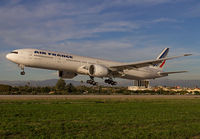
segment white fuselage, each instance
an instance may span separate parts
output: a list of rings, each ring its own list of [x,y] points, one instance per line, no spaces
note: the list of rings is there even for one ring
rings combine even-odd
[[[116,65],[123,64],[123,63],[106,60],[94,58],[80,56],[64,53],[48,51],[35,49],[21,49],[13,51],[17,53],[10,53],[5,57],[11,61],[17,64],[22,65],[29,67],[45,69],[62,71],[66,71],[74,73],[79,74],[89,75],[89,72],[88,67],[91,65],[101,65],[108,68]],[[153,66],[147,66],[149,67],[137,68],[128,70],[128,69],[121,71],[117,73],[119,74],[114,74],[111,76],[127,79],[137,80],[152,79],[162,77],[164,77],[159,75],[160,69],[156,68]]]

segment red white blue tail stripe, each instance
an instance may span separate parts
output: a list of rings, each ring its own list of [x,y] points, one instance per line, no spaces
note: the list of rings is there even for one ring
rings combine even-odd
[[[166,58],[168,54],[169,50],[169,48],[165,48],[157,58],[158,59]],[[165,66],[166,60],[165,60],[160,64],[155,64],[154,66],[158,67],[163,68],[164,64]]]

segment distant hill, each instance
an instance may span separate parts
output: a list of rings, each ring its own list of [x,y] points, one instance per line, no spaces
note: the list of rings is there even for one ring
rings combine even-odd
[[[200,80],[179,80],[161,79],[157,79],[155,80],[151,80],[150,83],[151,86],[173,86],[190,87],[200,87]],[[35,81],[0,81],[0,84],[4,84],[14,86],[23,86],[28,84],[29,82],[31,86],[55,86],[56,82],[57,84],[57,79],[49,79],[51,80]],[[129,86],[133,85],[133,81],[129,80],[122,80],[118,81],[118,86]],[[66,80],[66,84],[71,83],[76,86],[81,85],[87,85],[89,84],[83,83],[82,83],[79,81],[70,80]],[[99,85],[108,85],[100,81]]]
[[[29,84],[30,82],[30,86],[55,86],[58,80],[56,79],[49,79],[51,80],[36,81],[31,81],[33,80],[29,81],[0,81],[0,84],[4,84],[14,86],[24,86]],[[80,85],[80,82],[71,80],[66,80],[66,83],[72,83],[74,85]]]

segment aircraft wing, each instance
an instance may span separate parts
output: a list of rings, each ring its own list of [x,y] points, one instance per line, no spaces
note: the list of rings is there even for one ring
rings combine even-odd
[[[137,68],[146,67],[152,65],[158,64],[166,60],[169,60],[181,57],[193,55],[191,54],[185,54],[183,55],[177,56],[165,58],[154,60],[142,61],[140,62],[128,63],[117,65],[110,67],[112,70],[112,68],[120,70],[129,69]]]
[[[176,71],[174,72],[161,72],[160,75],[167,76],[169,74],[184,73],[189,71]]]

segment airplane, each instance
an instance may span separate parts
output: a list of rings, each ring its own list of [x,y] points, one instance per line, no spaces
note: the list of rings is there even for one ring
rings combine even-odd
[[[184,54],[179,56],[167,57],[170,48],[165,48],[156,59],[136,62],[126,63],[118,62],[102,59],[87,57],[80,56],[67,53],[49,51],[36,49],[21,49],[15,50],[7,54],[6,58],[14,63],[18,64],[21,69],[21,75],[25,75],[24,67],[38,68],[58,71],[58,77],[65,79],[71,79],[80,74],[85,75],[89,75],[90,79],[91,80],[87,80],[87,83],[93,85],[97,85],[97,82],[95,82],[94,77],[103,78],[107,78],[103,81],[111,85],[115,85],[118,83],[112,79],[115,78],[120,78],[140,81],[141,80],[154,79],[167,76],[171,74],[188,72],[186,71],[163,72],[163,68],[167,60],[173,59],[186,56],[190,56],[192,54]]]

